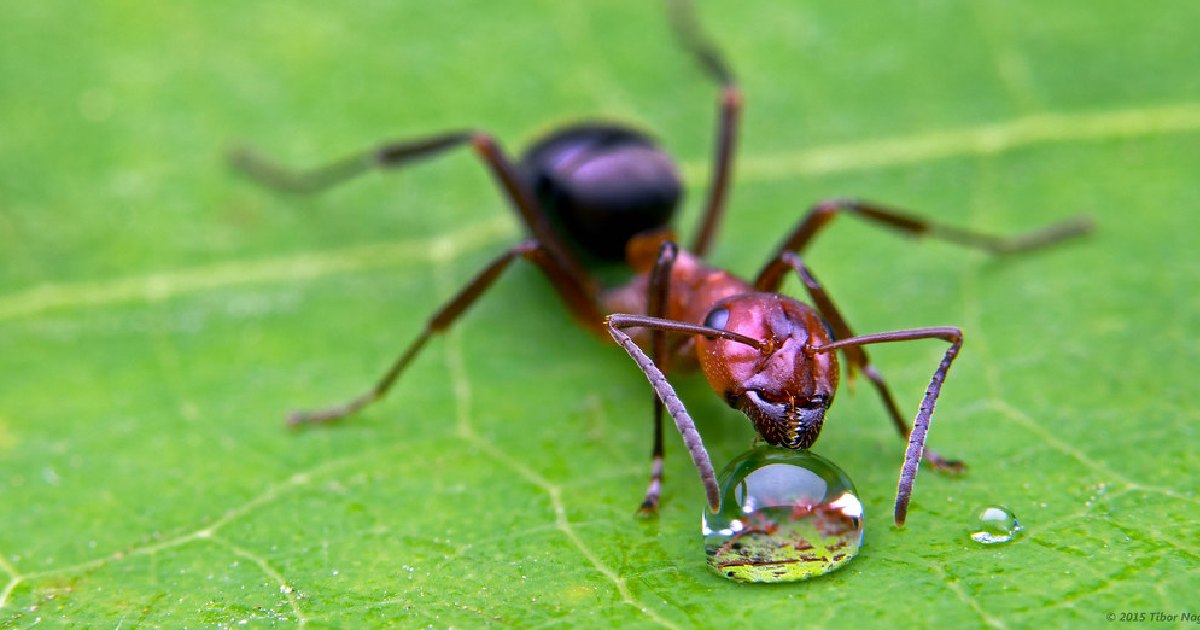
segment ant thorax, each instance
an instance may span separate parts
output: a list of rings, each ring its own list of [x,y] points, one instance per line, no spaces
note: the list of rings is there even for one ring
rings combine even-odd
[[[725,270],[710,266],[689,252],[679,250],[671,268],[667,296],[665,317],[674,321],[701,324],[709,313],[711,305],[728,297],[754,292],[749,283]],[[661,243],[674,238],[668,231],[661,231],[637,236],[629,244],[627,250],[627,263],[636,273],[627,283],[605,291],[600,298],[604,312],[649,314],[648,297],[651,272]],[[693,349],[696,341],[689,335],[671,343],[673,368],[680,369],[694,368],[697,364]],[[630,332],[634,340],[643,347],[649,347],[650,330],[636,329]]]

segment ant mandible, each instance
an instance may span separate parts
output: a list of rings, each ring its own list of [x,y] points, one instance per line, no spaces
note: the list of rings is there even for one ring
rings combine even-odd
[[[544,274],[575,319],[593,333],[611,335],[645,374],[655,391],[651,477],[640,512],[657,512],[663,472],[663,407],[671,414],[704,484],[709,505],[716,510],[721,502],[714,470],[695,425],[664,374],[671,368],[701,368],[714,392],[747,416],[763,441],[790,449],[808,448],[816,441],[840,379],[837,351],[841,351],[850,377],[859,369],[874,387],[900,436],[908,442],[899,480],[893,520],[903,525],[918,465],[923,459],[937,469],[956,473],[966,466],[923,448],[941,386],[964,341],[957,327],[928,327],[856,336],[831,298],[799,256],[832,219],[844,213],[909,236],[928,236],[998,254],[1030,250],[1087,232],[1090,222],[1081,218],[1006,239],[942,225],[876,203],[839,199],[823,201],[810,208],[755,277],[749,281],[704,263],[725,211],[743,96],[721,54],[699,29],[688,7],[673,3],[672,24],[682,45],[721,90],[713,166],[699,228],[688,251],[678,248],[669,226],[683,193],[676,165],[647,134],[617,123],[579,123],[551,133],[534,143],[514,165],[491,136],[479,131],[455,131],[413,141],[393,142],[314,170],[294,173],[244,150],[231,157],[236,169],[264,186],[291,193],[314,193],[375,168],[396,168],[469,143],[519,216],[529,236],[494,259],[430,318],[425,327],[370,390],[342,405],[291,414],[291,426],[335,422],[383,397],[429,340],[455,323],[518,257],[531,262]],[[871,363],[865,345],[936,338],[950,344],[934,373],[910,430],[882,376]],[[623,286],[603,289],[580,260],[618,261],[624,256],[633,277]],[[796,273],[813,302],[812,307],[778,292],[787,273]]]

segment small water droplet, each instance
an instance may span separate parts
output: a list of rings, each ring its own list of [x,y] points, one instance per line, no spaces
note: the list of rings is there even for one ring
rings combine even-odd
[[[723,504],[717,514],[706,508],[702,522],[708,566],[719,575],[738,582],[786,582],[803,580],[825,574],[847,564],[860,550],[863,539],[863,511],[855,489],[848,476],[832,462],[806,450],[790,450],[764,445],[749,450],[733,460],[719,476]]]
[[[1005,543],[1013,540],[1022,529],[1014,513],[1005,506],[988,506],[979,511],[972,526],[971,539],[982,544],[992,544]]]

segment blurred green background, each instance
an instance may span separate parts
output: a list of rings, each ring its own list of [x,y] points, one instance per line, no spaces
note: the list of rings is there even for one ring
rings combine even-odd
[[[535,270],[518,267],[448,336],[431,344],[388,400],[337,429],[289,433],[281,422],[287,409],[337,402],[370,383],[442,300],[520,233],[486,174],[466,151],[401,173],[373,174],[315,199],[284,199],[229,174],[222,154],[247,143],[292,165],[312,165],[394,138],[468,126],[490,129],[514,151],[541,132],[583,115],[627,120],[652,130],[683,165],[691,196],[682,227],[688,233],[704,185],[715,111],[714,91],[673,42],[660,5],[646,2],[404,3],[358,0],[323,7],[231,2],[3,3],[0,46],[0,624],[181,625],[289,623],[323,626],[396,625],[926,626],[1096,624],[1110,611],[1185,612],[1200,592],[1195,398],[1200,150],[1199,6],[1194,2],[701,3],[700,16],[735,68],[748,99],[732,209],[713,260],[749,274],[811,202],[833,195],[872,198],[981,231],[1014,232],[1085,212],[1099,222],[1091,239],[1030,257],[999,262],[943,244],[910,242],[846,220],[820,239],[807,258],[860,332],[945,324],[962,325],[968,341],[947,385],[929,444],[972,465],[966,478],[920,477],[907,529],[892,528],[889,515],[903,449],[868,387],[842,393],[816,449],[854,477],[868,511],[866,548],[846,570],[809,583],[770,588],[738,586],[706,572],[698,531],[702,491],[676,437],[669,435],[666,501],[657,522],[631,517],[644,487],[650,436],[646,382],[624,355],[574,327]],[[692,375],[675,378],[719,466],[748,446],[750,427]],[[874,351],[906,411],[914,409],[943,348],[932,341]],[[1014,544],[982,548],[965,536],[975,507],[1006,503],[1027,529]]]

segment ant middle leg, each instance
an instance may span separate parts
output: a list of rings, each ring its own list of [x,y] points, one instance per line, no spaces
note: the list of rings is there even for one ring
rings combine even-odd
[[[376,383],[366,392],[344,403],[323,409],[293,412],[288,419],[288,424],[294,427],[303,425],[332,423],[357,412],[385,395],[407,367],[432,337],[443,332],[459,319],[494,283],[517,257],[533,262],[547,277],[574,317],[589,330],[599,333],[606,330],[590,288],[578,285],[553,253],[535,240],[529,239],[514,246],[493,260],[429,319],[424,329],[405,349]]]
[[[817,281],[798,254],[784,251],[778,258],[797,274],[816,307],[830,327],[837,340],[854,338],[855,334],[851,329],[842,314],[821,284]],[[851,345],[840,346],[852,373],[855,368],[860,369],[874,387],[895,427],[903,440],[912,440],[912,430],[904,418],[887,383],[880,372],[872,364],[866,350],[860,345]],[[923,459],[937,470],[950,473],[962,473],[967,466],[961,461],[946,458],[931,450],[925,450]]]
[[[851,214],[877,226],[884,227],[909,236],[925,236],[999,255],[1004,255],[1032,251],[1089,233],[1094,223],[1086,216],[1075,217],[1031,232],[1010,236],[998,236],[945,225],[878,204],[850,199],[832,199],[816,203],[786,237],[776,253],[757,275],[753,285],[760,291],[777,292],[790,265],[783,260],[783,255],[788,252],[802,254],[813,238],[839,214]]]

